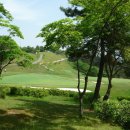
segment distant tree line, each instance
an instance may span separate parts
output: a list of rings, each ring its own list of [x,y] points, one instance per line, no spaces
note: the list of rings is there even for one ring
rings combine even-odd
[[[42,46],[38,46],[38,45],[35,47],[28,46],[24,47],[21,47],[22,50],[28,53],[33,53],[40,52],[44,52],[44,47]]]

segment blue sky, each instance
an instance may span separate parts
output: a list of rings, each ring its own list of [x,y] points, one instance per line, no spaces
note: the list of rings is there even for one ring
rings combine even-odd
[[[43,26],[52,22],[66,17],[63,12],[61,12],[59,8],[60,6],[67,7],[68,7],[68,1],[66,0],[1,0],[1,3],[3,3],[6,9],[10,11],[10,12],[14,18],[13,23],[18,26],[19,26],[24,36],[24,40],[22,40],[18,38],[16,38],[17,43],[21,46],[30,46],[43,45],[42,41],[43,40],[39,38],[35,38],[36,36],[40,31],[40,30]]]

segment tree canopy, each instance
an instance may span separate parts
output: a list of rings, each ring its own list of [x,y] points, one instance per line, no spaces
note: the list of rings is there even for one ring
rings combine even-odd
[[[2,28],[6,28],[9,36],[16,36],[22,38],[23,38],[23,36],[19,28],[20,27],[18,27],[15,25],[11,24],[11,23],[13,19],[13,18],[9,11],[5,9],[5,8],[1,2],[0,5],[0,27]]]

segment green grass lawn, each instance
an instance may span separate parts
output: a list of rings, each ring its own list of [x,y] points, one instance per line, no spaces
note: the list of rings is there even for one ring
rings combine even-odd
[[[28,86],[43,87],[48,88],[46,87],[53,88],[76,88],[77,85],[76,74],[75,77],[65,76],[50,74],[26,73],[21,73],[23,74],[19,74],[4,76],[0,82],[0,84],[4,84],[18,86]],[[114,80],[113,78],[113,86],[111,96],[112,98],[116,98],[118,96],[130,96],[130,79],[119,79],[115,78]],[[96,77],[89,77],[88,88],[90,90],[94,91],[94,90],[96,83]],[[101,96],[103,96],[107,88],[107,78],[103,78],[101,89]],[[81,86],[83,87],[84,83],[82,79],[81,82]]]
[[[106,123],[108,122],[103,122],[97,118],[94,112],[85,110],[85,114],[84,118],[80,120],[78,116],[78,107],[76,103],[71,99],[73,98],[63,97],[54,97],[50,96],[42,99],[33,98],[29,97],[8,97],[5,99],[0,99],[0,130],[106,130],[121,130],[121,128],[112,124]]]

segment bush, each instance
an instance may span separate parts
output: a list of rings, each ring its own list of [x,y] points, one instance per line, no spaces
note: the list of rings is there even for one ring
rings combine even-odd
[[[49,95],[58,96],[72,97],[76,97],[74,96],[77,95],[77,92],[70,91],[66,91],[57,89],[48,89]]]
[[[88,108],[93,108],[92,100],[93,98],[93,93],[92,92],[90,93],[86,93],[83,98],[83,102],[85,105],[86,103]],[[78,92],[75,96],[74,94],[74,100],[77,102],[79,102],[79,95]]]
[[[130,102],[126,100],[121,100],[123,101],[118,102],[120,101],[111,101],[105,102],[107,101],[103,102],[99,102],[95,103],[95,110],[97,114],[101,119],[110,121],[116,123],[117,123],[123,127],[126,128],[130,128]]]
[[[72,97],[76,97],[74,96],[79,94],[77,92],[69,91],[65,91],[57,89],[41,89],[37,88],[37,89],[27,87],[23,88],[25,87],[10,87],[10,93],[9,94],[13,96],[13,95],[16,96],[14,95],[21,96],[29,96],[41,98],[42,97],[50,95],[55,96],[59,96]]]
[[[44,89],[37,89],[31,88],[27,87],[29,88],[25,87],[27,88],[19,87],[11,87],[10,90],[10,95],[16,96],[14,95],[19,96],[30,96],[40,98],[48,95],[48,91]]]
[[[7,94],[11,93],[10,92],[10,88],[8,87],[1,87],[0,85],[0,98],[1,98],[5,99]]]
[[[98,67],[94,66],[93,65],[89,73],[89,76],[94,76],[95,78],[98,74],[98,69],[99,71]]]
[[[126,100],[130,101],[130,97],[119,96],[118,98],[117,96],[118,101],[121,101],[125,99]]]

